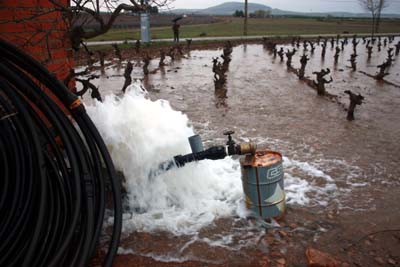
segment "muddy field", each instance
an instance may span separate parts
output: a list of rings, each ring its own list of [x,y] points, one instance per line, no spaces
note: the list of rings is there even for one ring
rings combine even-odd
[[[221,200],[233,209],[230,213],[221,215],[209,209],[197,215],[201,218],[209,212],[214,216],[209,222],[190,232],[185,225],[177,225],[174,231],[167,227],[170,222],[154,213],[146,225],[139,224],[134,217],[146,215],[149,210],[134,211],[127,209],[125,231],[115,266],[307,266],[306,248],[314,248],[330,254],[345,266],[400,266],[400,209],[399,200],[400,188],[400,57],[396,55],[385,79],[379,82],[371,77],[378,71],[377,66],[385,61],[388,47],[394,47],[400,37],[379,52],[375,44],[370,60],[361,39],[358,46],[357,71],[351,69],[349,60],[353,50],[350,42],[340,54],[337,65],[333,63],[334,49],[328,42],[325,58],[321,59],[321,45],[312,53],[301,46],[293,57],[293,68],[300,68],[300,56],[305,52],[310,58],[306,70],[306,77],[315,78],[312,72],[327,68],[331,70],[332,83],[326,85],[327,92],[335,96],[335,100],[318,95],[306,82],[302,81],[277,58],[261,44],[235,44],[227,77],[227,96],[221,98],[214,90],[211,58],[221,56],[221,49],[197,50],[185,50],[183,56],[172,61],[167,57],[165,67],[159,69],[156,51],[149,65],[150,74],[144,78],[141,61],[133,59],[134,53],[124,55],[132,56],[133,70],[131,77],[148,91],[149,100],[166,99],[173,109],[187,115],[190,127],[204,138],[206,146],[227,142],[221,132],[227,129],[234,129],[236,141],[255,141],[260,147],[281,152],[284,156],[285,184],[287,195],[287,211],[285,217],[267,228],[256,220],[246,219],[241,212],[232,207],[242,205],[242,195],[233,200],[225,196],[230,190],[227,185],[220,185]],[[127,61],[109,57],[104,70],[92,70],[101,77],[92,81],[99,89],[103,97],[113,94],[120,95],[124,80],[123,74]],[[365,102],[356,108],[354,121],[346,121],[346,109],[350,101],[345,89],[365,96]],[[232,187],[240,186],[240,169],[235,158],[223,163],[221,176],[232,176]],[[205,164],[190,170],[181,170],[188,181],[185,188],[190,191],[192,173],[210,165]],[[83,99],[89,107],[95,104],[88,93]],[[193,225],[196,218],[182,220],[184,224]],[[293,49],[290,44],[278,45],[278,48]],[[189,211],[182,207],[182,213]]]

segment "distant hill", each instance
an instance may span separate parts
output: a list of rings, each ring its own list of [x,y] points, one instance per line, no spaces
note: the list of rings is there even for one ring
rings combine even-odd
[[[268,6],[262,4],[252,3],[248,3],[248,9],[250,14],[257,10],[264,10],[266,11],[271,10],[271,14],[277,16],[299,16],[322,17],[326,16],[343,17],[370,17],[370,14],[366,13],[335,12],[314,12],[310,13],[300,12],[287,11],[279,9],[275,9]],[[168,12],[168,13],[181,14],[187,14],[210,15],[231,15],[237,10],[244,10],[244,2],[227,2],[222,4],[204,9],[176,9]],[[400,14],[382,14],[382,18],[400,18]]]
[[[221,15],[231,15],[237,10],[243,10],[244,8],[244,3],[242,2],[227,2],[216,6],[204,9],[199,11],[200,14]],[[249,3],[248,6],[248,13],[252,13],[257,10],[264,10],[266,11],[271,10],[271,7],[265,5],[253,3]]]
[[[185,14],[218,15],[231,15],[237,10],[243,10],[244,8],[244,2],[225,2],[225,3],[215,6],[204,9],[177,9],[170,11],[171,13],[180,14]],[[248,3],[248,12],[251,13],[257,10],[265,10],[267,11],[273,9],[270,7],[265,5],[254,3]]]

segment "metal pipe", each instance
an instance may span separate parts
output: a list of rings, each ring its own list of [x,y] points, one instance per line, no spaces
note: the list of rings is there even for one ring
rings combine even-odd
[[[188,138],[193,153],[191,153],[184,155],[177,155],[172,159],[162,163],[157,168],[150,171],[149,176],[151,178],[159,175],[164,172],[176,167],[180,168],[191,162],[205,160],[205,159],[214,160],[224,159],[225,157],[235,155],[253,155],[256,153],[257,145],[253,143],[243,143],[236,145],[236,144],[231,136],[234,132],[232,131],[227,131],[223,134],[228,136],[228,140],[225,146],[214,146],[204,150],[203,145],[201,139],[199,135],[195,135]]]
[[[191,149],[193,153],[204,151],[204,149],[202,141],[200,136],[199,135],[195,135],[190,137],[189,136],[188,140],[191,147]]]

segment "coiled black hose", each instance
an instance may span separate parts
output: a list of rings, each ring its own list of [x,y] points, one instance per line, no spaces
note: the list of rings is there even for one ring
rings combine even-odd
[[[111,266],[118,247],[122,225],[121,187],[110,156],[100,135],[77,97],[71,92],[39,63],[17,48],[0,39],[0,215],[0,266],[86,266],[94,255],[102,232],[106,201],[106,184],[107,178],[111,186],[114,214],[114,223],[107,254],[104,260],[104,266]],[[70,111],[70,116],[65,115],[65,110]],[[104,176],[103,168],[107,170]],[[54,102],[55,97],[59,103]]]

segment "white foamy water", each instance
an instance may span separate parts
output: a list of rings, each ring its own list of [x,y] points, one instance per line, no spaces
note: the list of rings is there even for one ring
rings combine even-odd
[[[182,168],[174,168],[156,177],[149,178],[149,173],[161,163],[176,155],[190,153],[190,147],[187,140],[194,132],[186,115],[178,111],[173,110],[166,100],[151,101],[139,85],[132,85],[123,97],[107,96],[103,103],[96,102],[93,106],[87,107],[88,112],[98,128],[109,150],[117,169],[123,172],[126,179],[125,183],[128,193],[126,204],[128,208],[124,215],[123,232],[128,233],[135,231],[167,231],[177,235],[196,235],[200,229],[211,224],[216,218],[237,216],[244,217],[248,215],[243,206],[243,195],[239,162],[229,157],[223,160],[215,161],[208,160],[189,164]],[[307,205],[327,205],[330,195],[337,189],[334,180],[315,164],[292,159],[284,158],[285,178],[285,189],[287,194],[288,204]],[[213,245],[230,247],[233,237],[225,235],[213,240],[201,239]]]
[[[86,108],[104,138],[117,169],[122,171],[126,179],[126,187],[128,191],[128,202],[131,214],[124,214],[124,231],[142,231],[165,230],[178,234],[190,234],[213,221],[216,217],[229,216],[235,211],[242,196],[239,163],[229,158],[218,161],[205,161],[188,164],[183,168],[176,168],[149,179],[149,172],[160,164],[176,155],[190,153],[190,147],[186,139],[194,134],[186,115],[172,109],[167,101],[160,100],[152,101],[146,98],[146,93],[141,90],[139,86],[133,85],[123,98],[108,96],[103,103],[98,103],[94,106]]]

